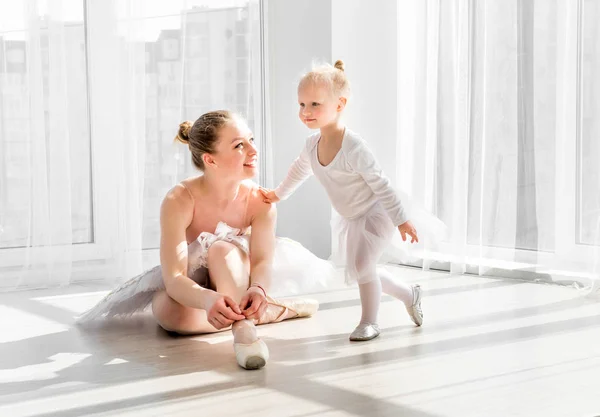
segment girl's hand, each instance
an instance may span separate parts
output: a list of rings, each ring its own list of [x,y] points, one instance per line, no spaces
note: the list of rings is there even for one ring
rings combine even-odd
[[[414,228],[413,224],[409,221],[408,221],[398,226],[398,230],[400,231],[401,235],[403,241],[406,241],[406,235],[408,234],[411,238],[411,243],[417,243],[419,242],[416,229]]]
[[[261,187],[259,189],[262,194],[264,198],[264,202],[267,203],[276,203],[280,201],[280,198],[275,194],[276,193],[272,190],[265,189]]]
[[[232,298],[213,291],[209,298],[208,302],[206,303],[207,319],[210,324],[218,330],[219,330],[229,327],[233,322],[246,319],[238,305]]]
[[[259,320],[265,311],[268,305],[268,302],[262,289],[258,287],[250,287],[242,299],[240,303],[240,307],[242,312],[246,319],[254,319]]]

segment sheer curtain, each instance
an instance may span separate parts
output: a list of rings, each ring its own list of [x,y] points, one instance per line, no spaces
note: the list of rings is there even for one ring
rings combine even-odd
[[[181,120],[194,120],[204,112],[220,108],[235,110],[245,116],[259,139],[264,128],[262,109],[261,9],[259,0],[218,1],[210,0],[169,1],[115,0],[101,1],[65,0],[21,0],[0,5],[0,285],[1,290],[62,285],[81,280],[122,280],[158,262],[159,227],[158,220],[160,201],[169,188],[184,177],[196,174],[186,147],[172,141]]]
[[[600,36],[596,23],[600,18],[599,3],[591,0],[564,2],[557,0],[436,0],[418,1],[404,0],[399,3],[399,152],[403,162],[396,181],[439,216],[450,228],[447,242],[425,254],[426,263],[459,273],[468,272],[481,274],[498,273],[519,277],[591,285],[598,276],[597,265],[600,236]]]

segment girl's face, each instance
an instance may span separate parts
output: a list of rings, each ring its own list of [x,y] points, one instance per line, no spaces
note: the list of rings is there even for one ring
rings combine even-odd
[[[345,99],[341,97],[335,97],[326,86],[316,84],[312,82],[306,82],[299,85],[298,90],[299,118],[305,125],[311,129],[320,129],[333,123],[337,122],[345,104]]]
[[[236,120],[221,128],[219,135],[219,139],[215,147],[215,152],[211,154],[205,154],[204,158],[205,167],[218,170],[220,176],[224,176],[229,178],[243,180],[255,177],[257,172],[258,153],[254,143],[253,135],[246,123],[241,120]]]

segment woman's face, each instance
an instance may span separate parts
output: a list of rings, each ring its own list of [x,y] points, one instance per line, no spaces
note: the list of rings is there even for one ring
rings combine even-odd
[[[215,163],[206,165],[206,159],[204,165],[218,171],[219,175],[225,176],[236,179],[243,180],[255,177],[257,173],[258,153],[256,149],[252,132],[243,120],[236,119],[222,127],[219,133],[219,139],[215,146],[215,152],[207,156]]]

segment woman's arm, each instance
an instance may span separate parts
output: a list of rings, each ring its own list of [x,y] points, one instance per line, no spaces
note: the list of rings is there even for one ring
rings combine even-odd
[[[258,213],[253,218],[251,223],[250,250],[250,286],[247,293],[243,298],[240,304],[240,307],[247,318],[259,318],[267,307],[266,294],[270,286],[274,251],[275,249],[275,239],[276,207],[272,204],[265,204],[261,202]]]
[[[252,220],[252,232],[250,238],[250,283],[260,285],[268,292],[271,281],[271,274],[275,244],[276,205],[268,205]]]
[[[194,308],[205,309],[209,303],[209,297],[213,291],[203,288],[187,276],[188,254],[188,248],[186,236],[186,230],[191,223],[193,217],[194,203],[190,194],[182,185],[176,185],[167,195],[162,203],[160,217],[161,232],[160,251],[160,259],[163,278],[168,295],[182,305]]]

